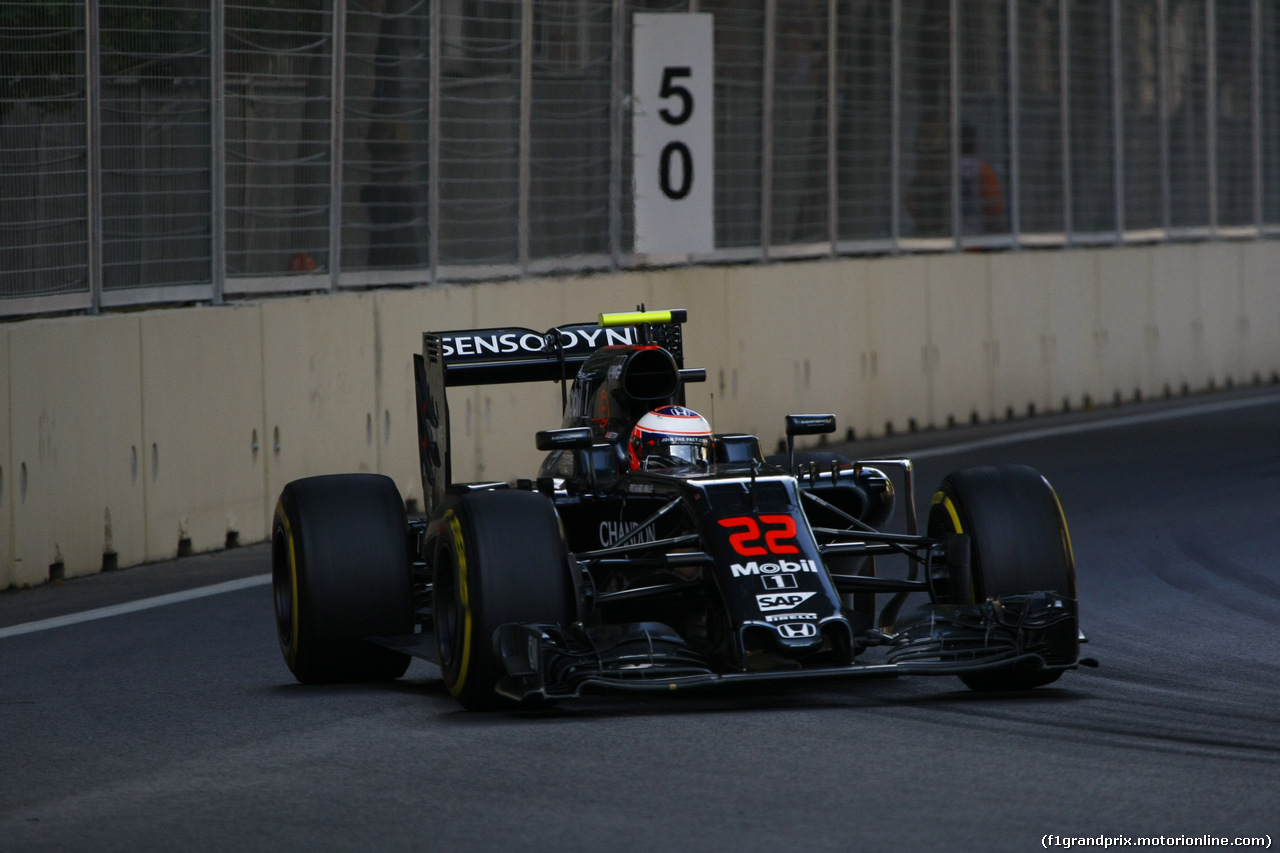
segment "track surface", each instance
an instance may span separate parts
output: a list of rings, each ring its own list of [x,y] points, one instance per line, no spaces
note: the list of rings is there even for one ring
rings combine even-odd
[[[1057,685],[1016,695],[978,696],[951,678],[909,678],[699,698],[592,698],[563,704],[551,712],[478,715],[461,712],[445,692],[434,667],[415,661],[405,679],[389,685],[315,688],[294,684],[278,652],[266,585],[14,636],[11,626],[264,573],[270,558],[264,545],[0,595],[0,846],[5,850],[245,849],[386,850],[1031,850],[1046,836],[1280,836],[1280,393],[1269,389],[1129,408],[1115,414],[1043,418],[1014,429],[974,428],[854,447],[864,457],[915,448],[921,508],[946,471],[977,464],[1020,460],[1041,469],[1059,491],[1073,533],[1084,627],[1101,669],[1067,673]]]

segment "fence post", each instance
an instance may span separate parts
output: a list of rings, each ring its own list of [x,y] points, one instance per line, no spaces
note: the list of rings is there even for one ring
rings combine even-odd
[[[101,310],[103,265],[102,260],[101,159],[101,92],[99,6],[98,0],[85,0],[85,39],[86,55],[85,78],[86,100],[86,208],[87,242],[86,251],[87,275],[90,293],[89,314],[97,314]]]
[[[776,0],[765,0],[763,84],[761,159],[761,224],[760,235],[762,260],[766,261],[770,259],[772,228],[773,127],[775,67],[776,61]]]
[[[1261,237],[1264,222],[1263,215],[1263,171],[1262,94],[1262,0],[1253,0],[1251,7],[1251,57],[1252,87],[1251,110],[1252,130],[1253,214],[1259,237]]]
[[[428,224],[429,280],[432,285],[438,283],[440,188],[439,174],[441,121],[440,110],[441,82],[441,3],[433,2],[429,4],[429,60],[428,109]]]
[[[828,0],[827,17],[828,38],[827,43],[827,187],[828,207],[828,234],[830,242],[830,253],[834,258],[838,253],[839,221],[838,162],[837,151],[839,118],[837,92],[838,21],[838,0]]]
[[[611,54],[610,137],[609,198],[609,245],[611,269],[619,269],[622,243],[622,153],[624,74],[623,58],[626,34],[625,17],[625,0],[612,0]]]
[[[891,146],[890,163],[890,180],[891,210],[890,234],[893,255],[901,254],[902,179],[901,181],[902,143],[902,0],[892,0],[891,12],[890,81],[891,93],[890,142]]]
[[[341,247],[344,141],[344,109],[346,44],[345,40],[347,0],[334,0],[332,16],[332,26],[330,130],[330,167],[328,244],[329,290],[334,291],[338,288],[341,263]]]
[[[949,161],[951,188],[951,206],[953,250],[959,250],[963,242],[963,214],[960,173],[960,128],[961,118],[960,101],[961,77],[959,0],[949,0],[949,58],[950,62],[949,97],[950,124]]]
[[[517,257],[521,277],[527,274],[529,259],[530,226],[531,142],[533,23],[533,0],[521,0],[521,36],[519,104],[518,158]]]
[[[1124,123],[1121,40],[1121,25],[1120,0],[1111,0],[1110,6],[1112,114],[1113,122],[1113,164],[1114,176],[1113,185],[1117,244],[1124,243],[1125,186]]]
[[[1062,170],[1063,225],[1066,245],[1071,246],[1074,229],[1073,166],[1071,144],[1071,76],[1072,72],[1070,50],[1070,0],[1061,0],[1059,8],[1059,72],[1060,141],[1062,152],[1061,166]]]
[[[1014,248],[1020,246],[1020,193],[1021,129],[1020,122],[1022,81],[1019,49],[1020,23],[1017,0],[1008,0],[1006,5],[1008,68],[1007,97],[1009,113],[1008,135],[1009,157],[1009,169],[1007,198],[1008,221],[1010,234]]]
[[[210,0],[210,146],[210,191],[210,228],[211,280],[214,305],[223,304],[226,280],[226,172],[225,99],[225,0]]]
[[[1169,239],[1169,230],[1172,224],[1170,171],[1169,116],[1169,69],[1167,9],[1165,0],[1156,0],[1157,28],[1157,77],[1159,90],[1158,97],[1158,121],[1159,131],[1161,206],[1161,226],[1164,231],[1164,239]]]
[[[1205,104],[1206,122],[1206,165],[1209,227],[1212,235],[1217,236],[1219,224],[1218,173],[1217,154],[1218,146],[1217,97],[1217,63],[1216,8],[1215,0],[1207,0],[1205,7],[1206,92]]]

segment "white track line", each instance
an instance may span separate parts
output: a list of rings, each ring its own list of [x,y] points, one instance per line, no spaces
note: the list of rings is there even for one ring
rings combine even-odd
[[[1149,412],[1035,429],[1013,433],[906,452],[900,455],[914,460],[984,449],[992,447],[1047,438],[1170,420],[1263,406],[1280,404],[1280,395],[1268,395],[1264,397],[1217,401],[1155,412]]]
[[[0,639],[7,637],[31,633],[154,608],[267,584],[271,579],[270,573],[245,578],[179,592],[162,595],[135,601],[47,619],[0,628]]]

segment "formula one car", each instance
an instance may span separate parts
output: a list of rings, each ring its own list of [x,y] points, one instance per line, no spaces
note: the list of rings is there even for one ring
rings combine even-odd
[[[706,370],[684,368],[681,311],[640,311],[539,332],[517,327],[425,333],[423,354],[414,356],[420,458],[427,517],[409,520],[394,481],[375,474],[316,476],[287,484],[276,507],[271,548],[276,624],[287,665],[301,682],[369,681],[401,677],[413,654],[438,664],[450,693],[467,709],[518,707],[604,691],[667,692],[729,685],[907,674],[953,674],[976,690],[1020,690],[1047,684],[1082,663],[1073,556],[1060,503],[1046,479],[1024,465],[961,470],[942,480],[921,533],[915,509],[913,467],[907,459],[849,460],[831,453],[795,451],[795,437],[833,432],[833,415],[796,414],[785,417],[788,454],[766,459],[755,436],[716,432],[685,404],[685,383],[705,381]],[[536,446],[547,453],[537,477],[506,482],[453,482],[447,388],[468,384],[558,381],[564,406],[563,425],[536,433]],[[889,532],[899,480],[904,493],[905,531]],[[928,599],[903,620],[904,601]]]

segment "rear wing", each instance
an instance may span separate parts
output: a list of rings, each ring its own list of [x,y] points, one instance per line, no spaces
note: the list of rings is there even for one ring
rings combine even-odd
[[[423,333],[423,353],[413,355],[420,465],[426,513],[441,505],[452,478],[449,410],[446,391],[448,387],[547,381],[561,382],[562,404],[567,397],[568,384],[591,354],[602,347],[656,344],[670,352],[679,368],[683,368],[683,348],[681,326],[688,314],[683,310],[601,314],[597,323],[573,323],[541,332],[519,327],[486,328]]]

